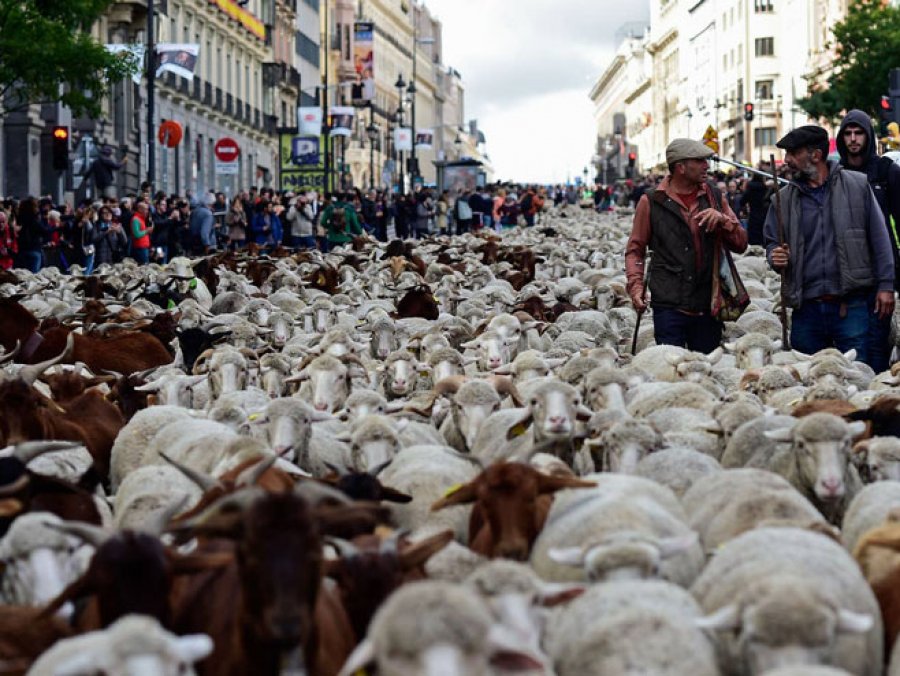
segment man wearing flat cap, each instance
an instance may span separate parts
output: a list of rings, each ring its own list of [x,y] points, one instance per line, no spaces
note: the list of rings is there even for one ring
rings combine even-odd
[[[855,350],[857,360],[870,364],[867,343],[871,313],[887,318],[894,310],[894,261],[885,221],[865,174],[844,169],[838,162],[828,161],[829,139],[824,128],[807,124],[788,133],[776,145],[785,151],[784,161],[794,173],[795,181],[781,189],[781,213],[784,226],[784,243],[779,239],[774,199],[768,211],[764,232],[768,260],[773,269],[785,272],[783,294],[785,302],[792,309],[790,346],[801,352],[811,354],[831,346],[843,352]]]
[[[632,233],[626,248],[627,290],[635,308],[640,312],[645,309],[644,290],[645,253],[648,246],[652,250],[648,279],[656,343],[676,345],[704,353],[712,352],[721,342],[722,323],[710,314],[712,293],[713,255],[718,241],[732,252],[740,253],[747,248],[747,235],[723,195],[707,178],[711,149],[696,140],[683,138],[673,140],[665,150],[669,174],[656,189],[648,190],[639,200],[635,213]]]

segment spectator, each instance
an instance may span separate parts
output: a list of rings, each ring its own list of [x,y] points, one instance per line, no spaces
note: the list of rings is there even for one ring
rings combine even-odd
[[[108,205],[102,205],[98,212],[98,219],[93,237],[93,243],[95,247],[95,255],[94,262],[96,267],[105,263],[114,263],[122,260],[128,241],[124,231],[120,224],[113,221],[113,211]]]
[[[91,164],[89,170],[84,176],[85,183],[92,177],[95,186],[97,195],[106,198],[116,198],[115,171],[122,169],[127,161],[127,149],[123,150],[122,161],[116,161],[113,157],[113,148],[107,144],[100,149],[99,156]]]
[[[281,221],[273,210],[274,204],[266,199],[261,199],[256,208],[256,212],[251,223],[251,232],[254,242],[259,245],[273,247],[281,244],[283,234]]]
[[[195,254],[200,255],[210,252],[216,248],[214,217],[210,205],[214,203],[214,196],[210,193],[206,193],[198,202],[196,207],[192,209],[190,219],[190,231],[193,244],[192,248]]]
[[[456,223],[457,236],[470,231],[473,220],[473,213],[469,202],[470,192],[466,190],[460,193],[457,198],[454,207],[454,216]]]
[[[18,266],[36,273],[40,270],[43,264],[42,248],[45,242],[49,241],[50,233],[49,227],[41,221],[37,200],[29,196],[19,204],[17,215],[17,222],[20,228],[18,235],[19,260]]]
[[[149,222],[149,205],[145,200],[141,199],[134,204],[134,211],[129,224],[129,228],[132,238],[131,257],[139,264],[147,264],[149,261],[149,253],[151,244],[150,240],[150,236],[154,229],[152,222]]]
[[[244,210],[244,202],[242,196],[238,195],[233,198],[226,219],[226,224],[228,228],[228,247],[233,250],[242,247],[246,244],[247,230],[247,216]]]
[[[78,242],[82,258],[81,258],[85,276],[93,273],[95,257],[95,247],[94,241],[95,229],[94,223],[95,215],[94,210],[90,207],[86,207],[75,213],[75,229],[74,241]]]
[[[291,240],[291,246],[296,249],[316,249],[316,244],[314,234],[314,215],[307,196],[304,192],[293,199],[286,215],[286,222],[290,230]]]
[[[0,269],[8,270],[13,267],[18,248],[16,228],[15,224],[11,219],[11,214],[4,210],[0,210]]]

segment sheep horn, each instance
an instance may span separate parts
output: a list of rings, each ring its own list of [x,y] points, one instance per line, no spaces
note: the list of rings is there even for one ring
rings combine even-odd
[[[187,504],[189,498],[187,494],[182,494],[171,503],[149,519],[141,530],[147,533],[158,537],[164,533],[166,528],[174,516],[180,513]]]
[[[247,487],[255,485],[262,475],[276,463],[278,456],[270,455],[262,458],[254,465],[244,470],[237,478],[235,483],[237,487]]]
[[[60,523],[47,522],[46,525],[51,528],[67,534],[72,535],[97,548],[101,547],[113,534],[106,529],[95,525],[82,522],[76,522],[64,521]]]
[[[343,493],[335,489],[314,481],[304,481],[295,486],[294,493],[305,500],[315,505],[324,500],[329,499],[337,501],[343,504],[351,504],[352,500]]]
[[[29,385],[33,385],[36,379],[46,370],[52,366],[70,357],[74,349],[75,333],[69,332],[66,342],[66,346],[62,353],[56,357],[46,361],[24,367],[19,372],[19,378]]]
[[[393,457],[378,465],[373,468],[369,469],[367,473],[374,477],[380,473],[391,464],[394,458]]]
[[[217,487],[225,488],[218,480],[211,476],[188,467],[172,459],[163,452],[159,452],[160,456],[167,462],[178,470],[201,489],[205,493]]]
[[[509,395],[516,407],[522,407],[523,404],[521,396],[512,380],[505,377],[494,376],[486,378],[491,382],[498,394],[505,395],[503,394]]]
[[[68,450],[81,447],[83,443],[79,441],[45,441],[30,441],[17,444],[14,449],[13,455],[23,463],[27,465],[30,461],[43,454],[51,451]]]
[[[18,354],[21,349],[21,341],[17,340],[15,346],[12,351],[9,352],[0,357],[0,365],[7,363],[13,360]]]

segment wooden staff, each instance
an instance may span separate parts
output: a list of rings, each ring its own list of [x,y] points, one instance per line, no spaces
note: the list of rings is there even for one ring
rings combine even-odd
[[[785,301],[786,271],[786,266],[779,271],[780,277],[780,305],[779,316],[782,327],[782,346],[785,351],[790,349],[788,338],[787,310]],[[780,189],[776,181],[774,197],[778,240],[782,248],[788,248],[785,236]],[[775,171],[775,157],[773,153],[770,157],[770,161],[773,172]]]

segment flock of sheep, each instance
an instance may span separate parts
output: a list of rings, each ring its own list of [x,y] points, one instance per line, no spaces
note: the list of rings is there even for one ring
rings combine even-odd
[[[200,329],[222,339],[190,364],[179,347],[173,363],[144,374],[153,405],[137,412],[119,432],[110,456],[109,493],[95,498],[110,528],[158,532],[175,513],[189,511],[228,474],[237,490],[252,486],[269,465],[299,479],[367,473],[412,500],[390,503],[391,524],[415,543],[450,528],[454,540],[426,563],[429,579],[404,584],[381,605],[341,673],[395,674],[639,674],[815,676],[900,674],[900,656],[890,657],[900,620],[890,594],[900,563],[900,375],[873,371],[834,349],[807,356],[782,349],[777,313],[778,280],[757,246],[735,260],[753,300],[741,319],[727,325],[722,347],[708,356],[654,343],[650,316],[641,323],[636,356],[629,354],[636,318],[624,290],[623,251],[631,224],[629,216],[546,212],[537,227],[506,232],[494,247],[532,251],[539,259],[532,279],[510,284],[513,263],[486,258],[487,237],[473,235],[421,242],[394,260],[375,242],[322,255],[273,259],[271,273],[258,285],[240,271],[218,269],[218,289],[192,281],[191,261],[177,260],[165,268],[124,264],[99,270],[122,295],[106,302],[111,313],[127,306],[149,318],[162,310],[136,294],[168,277],[186,285],[176,312],[180,330]],[[97,633],[59,642],[31,667],[34,674],[128,673],[136,655],[153,655],[156,673],[184,673],[213,649],[207,636],[176,637],[148,618],[131,616]],[[59,529],[56,516],[37,512],[19,516],[0,542],[2,604],[44,606],[87,569],[93,548]],[[472,547],[472,504],[480,499],[478,479],[492,463],[520,463],[562,482],[533,540]],[[22,303],[38,317],[75,318],[84,300],[73,290],[76,280],[50,269],[0,288],[0,294],[25,293]],[[27,445],[11,448],[36,471],[75,481],[92,465],[86,449],[60,443],[56,451],[30,456]],[[436,319],[396,316],[398,298],[425,284],[440,312]],[[314,289],[305,281],[324,266],[339,270],[337,294]],[[341,556],[340,545],[327,548],[326,557]]]

